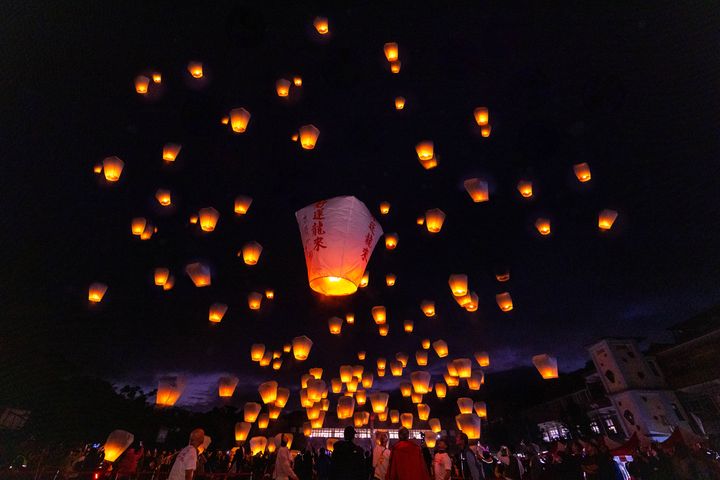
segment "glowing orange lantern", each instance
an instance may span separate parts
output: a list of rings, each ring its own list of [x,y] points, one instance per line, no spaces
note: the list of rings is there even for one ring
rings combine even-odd
[[[358,360],[362,361],[365,360],[366,356],[366,352],[364,351],[359,351],[358,350],[357,355]]]
[[[481,136],[485,138],[489,137],[491,133],[492,128],[490,124],[481,127]]]
[[[184,391],[185,383],[183,379],[179,377],[163,377],[159,379],[157,392],[156,395],[156,405],[163,407],[169,407],[174,405],[180,397]]]
[[[105,177],[107,181],[111,182],[115,182],[119,180],[125,164],[119,157],[115,156],[111,156],[105,158],[102,163],[103,165],[103,172]]]
[[[152,75],[152,77],[153,83],[160,84],[162,81],[162,74],[159,72],[154,72]]]
[[[397,60],[396,61],[390,62],[390,69],[393,74],[396,74],[400,72],[401,66],[401,61]]]
[[[428,363],[428,352],[425,350],[417,350],[415,356],[417,365],[420,366],[426,366]]]
[[[313,378],[318,379],[318,380],[322,378],[323,373],[323,369],[321,368],[311,368],[310,370],[309,368],[309,373]]]
[[[180,144],[170,143],[166,143],[163,147],[163,151],[162,156],[163,160],[169,162],[174,162],[182,147]]]
[[[390,364],[390,369],[393,376],[402,376],[403,371],[403,367],[401,362],[397,361],[391,361]]]
[[[423,421],[427,421],[429,418],[430,412],[430,408],[427,404],[419,403],[417,406],[418,416],[419,420]]]
[[[504,292],[496,295],[496,302],[498,306],[503,312],[507,312],[513,310],[513,304],[511,296],[509,292]]]
[[[504,270],[497,272],[495,276],[497,281],[500,282],[505,282],[510,280],[510,273],[508,269],[504,269]]]
[[[367,389],[371,388],[373,385],[374,381],[374,377],[372,373],[370,372],[364,372],[362,376],[362,378],[361,382],[363,387]]]
[[[445,398],[447,393],[447,386],[445,383],[439,382],[434,385],[434,390],[437,397],[439,399]]]
[[[400,415],[400,422],[403,428],[412,429],[413,423],[414,418],[412,413],[404,413]]]
[[[487,406],[485,402],[480,401],[474,403],[474,409],[476,414],[481,418],[487,418]]]
[[[354,293],[357,289],[368,261],[378,239],[383,233],[382,229],[363,203],[351,196],[333,198],[312,204],[296,212],[296,217],[299,223],[304,250],[310,286],[313,290],[326,295],[346,295]],[[319,233],[312,225],[319,219],[323,221],[323,227]]]
[[[414,392],[420,394],[424,394],[428,393],[430,388],[431,374],[425,371],[416,371],[411,373],[411,379],[412,385]]]
[[[135,81],[134,81],[136,93],[143,95],[147,94],[150,81],[148,77],[142,75],[135,77]]]
[[[478,440],[481,435],[481,419],[477,416],[471,413],[457,415],[455,418],[457,426],[459,430],[467,435],[470,440]]]
[[[277,392],[276,401],[275,399],[274,405],[279,408],[284,408],[288,402],[290,394],[290,389],[282,387],[278,387]]]
[[[368,286],[369,282],[369,272],[365,272],[362,277],[359,284],[359,288],[364,288]]]
[[[203,76],[203,64],[200,62],[194,61],[192,61],[188,63],[188,68],[187,66],[188,71],[194,79],[195,78],[202,78]]]
[[[213,232],[215,228],[219,219],[219,212],[215,208],[211,207],[207,207],[199,210],[199,219],[202,230],[208,232]]]
[[[276,81],[276,92],[279,97],[288,97],[291,83],[288,79],[280,79]]]
[[[618,215],[618,212],[613,210],[605,209],[600,212],[598,220],[598,227],[602,230],[610,230]]]
[[[257,292],[250,292],[248,295],[248,307],[252,310],[259,310],[262,302],[263,295]]]
[[[260,455],[264,453],[268,445],[267,438],[261,436],[257,436],[251,438],[249,442],[250,451],[252,456]]]
[[[484,351],[480,351],[482,352],[475,352],[474,356],[477,362],[480,367],[488,367],[490,364],[489,354]]]
[[[268,404],[275,402],[277,398],[278,383],[275,381],[269,381],[261,384],[258,388],[263,403]]]
[[[539,233],[544,236],[550,234],[551,232],[550,220],[545,218],[538,218],[535,223],[535,226]]]
[[[354,315],[355,314],[351,312],[346,314],[346,323],[349,324],[354,324],[355,319]]]
[[[311,124],[300,126],[299,133],[299,137],[301,145],[303,149],[310,150],[314,149],[318,138],[320,133],[320,130]]]
[[[558,372],[557,359],[546,354],[542,354],[536,355],[531,359],[533,363],[541,375],[543,379],[553,379],[558,378]]]
[[[426,338],[421,341],[421,347],[426,350],[430,349],[431,343],[430,339]]]
[[[331,334],[335,335],[339,335],[341,333],[343,321],[341,318],[337,317],[331,317],[328,321],[329,330]]]
[[[448,281],[451,290],[453,295],[457,297],[466,295],[468,291],[468,278],[466,274],[451,274]]]
[[[517,185],[517,189],[521,195],[526,198],[532,197],[533,193],[532,185],[532,181],[524,180],[520,180]]]
[[[385,201],[384,201],[380,203],[379,209],[381,214],[386,215],[389,213],[390,209],[390,203]]]
[[[399,97],[396,97],[394,103],[396,110],[403,110],[406,102],[405,98],[401,96],[397,96]]]
[[[329,23],[327,18],[318,16],[314,19],[313,24],[318,33],[322,35],[325,35],[329,33]]]
[[[471,376],[467,380],[468,389],[476,391],[480,389],[481,386],[484,382],[484,372],[481,370],[473,370]]]
[[[170,190],[164,189],[158,189],[156,192],[155,197],[159,204],[163,206],[167,206],[171,205],[171,194]]]
[[[296,77],[293,77],[293,82],[295,86],[300,87],[302,86],[303,82],[302,77],[298,76],[294,76]]]
[[[248,265],[256,265],[258,262],[263,249],[262,245],[255,241],[251,241],[244,244],[242,248],[242,254],[244,263]]]
[[[147,221],[144,217],[137,217],[132,219],[131,224],[131,230],[132,234],[138,236],[142,234],[146,227]]]
[[[429,317],[433,317],[435,314],[435,305],[434,301],[428,300],[423,300],[421,303],[421,309],[426,316]]]
[[[227,398],[232,396],[239,382],[238,378],[234,376],[221,376],[218,383],[219,397]]]
[[[350,418],[353,416],[355,405],[355,401],[353,397],[344,396],[337,399],[337,419],[343,419]]]
[[[388,62],[392,62],[398,60],[399,55],[398,50],[398,44],[394,42],[384,43],[384,53]]]
[[[257,362],[261,360],[264,355],[265,351],[265,345],[263,344],[253,344],[251,347],[251,360]]]
[[[478,125],[482,127],[489,123],[489,112],[487,107],[477,107],[474,111],[474,117]]]
[[[296,360],[303,361],[307,359],[313,344],[312,340],[305,336],[300,336],[294,338],[292,342],[293,348],[293,354]]]
[[[355,398],[357,405],[361,406],[365,404],[366,402],[367,396],[365,390],[359,389],[357,390],[356,390],[354,398]]]
[[[403,328],[406,333],[412,333],[414,329],[414,324],[413,320],[409,319],[405,319],[403,323]]]
[[[134,441],[134,435],[124,430],[115,430],[110,433],[104,445],[104,460],[110,462],[115,462],[122,454]]]
[[[432,209],[425,212],[425,222],[427,230],[431,233],[436,233],[440,232],[446,217],[445,213],[439,209]]]
[[[325,415],[325,411],[321,411],[319,416],[318,419],[312,420],[311,423],[312,428],[322,428],[323,426]]]
[[[377,325],[381,325],[386,323],[387,316],[386,315],[386,308],[383,306],[374,306],[371,310],[372,317]]]
[[[271,289],[266,289],[265,293],[265,297],[270,300],[274,299],[274,291]],[[288,343],[288,349],[286,352],[286,353],[290,351],[290,348]]]
[[[266,413],[262,413],[258,416],[257,421],[257,425],[258,429],[263,430],[267,428],[269,424],[270,419],[268,414]]]
[[[449,352],[448,351],[448,347],[447,343],[443,340],[438,340],[434,342],[432,342],[432,346],[439,358],[443,358],[447,356]]]
[[[163,286],[163,290],[167,291],[172,289],[174,286],[175,279],[174,276],[170,275],[167,280]]]
[[[106,284],[98,282],[94,282],[89,286],[88,295],[88,300],[93,303],[97,303],[101,302],[108,288]]]
[[[230,124],[233,131],[237,133],[244,133],[246,130],[251,117],[251,114],[244,108],[236,108],[231,110],[229,114],[230,120]]]
[[[215,303],[210,306],[209,311],[209,321],[215,323],[219,323],[223,318],[228,308],[227,304],[219,303]]]
[[[237,214],[242,215],[246,214],[253,200],[252,198],[244,195],[240,195],[235,198],[234,205],[234,212]]]
[[[427,161],[431,160],[434,156],[434,143],[429,140],[425,140],[420,142],[416,145],[416,151],[419,161]]]
[[[433,419],[429,419],[428,424],[430,427],[432,432],[437,433],[438,433],[442,430],[441,423],[438,418],[431,418]]]
[[[394,250],[396,247],[398,243],[399,238],[397,233],[388,233],[386,234],[385,235],[385,245],[387,250]]]
[[[489,200],[489,192],[488,183],[482,179],[476,178],[471,178],[464,181],[464,186],[471,198],[475,203],[485,202]]]
[[[378,331],[380,336],[387,336],[389,332],[389,326],[387,323],[378,326]]]
[[[238,422],[235,426],[235,440],[239,442],[244,442],[247,438],[251,428],[251,424],[247,422]]]
[[[375,413],[379,413],[384,412],[387,408],[389,398],[389,394],[381,392],[371,393],[369,397],[374,414]]]
[[[575,175],[578,180],[583,183],[591,180],[591,172],[588,163],[582,162],[584,163],[574,164],[573,168]]]

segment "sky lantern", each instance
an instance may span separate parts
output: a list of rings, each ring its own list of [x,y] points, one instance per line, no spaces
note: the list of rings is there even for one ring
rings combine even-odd
[[[314,378],[318,380],[322,379],[323,372],[323,368],[312,368],[307,372]]]
[[[359,380],[361,379],[364,371],[364,366],[360,365],[354,365],[352,368],[352,375]]]
[[[403,323],[403,330],[407,333],[412,333],[414,329],[414,324],[413,320],[409,319],[405,319]]]
[[[163,147],[162,157],[164,161],[169,162],[174,162],[182,147],[182,145],[174,143],[166,143]]]
[[[260,308],[263,296],[260,292],[250,292],[248,295],[248,307],[252,310],[259,310]]]
[[[229,115],[224,115],[226,116],[221,117],[220,123],[223,125],[228,125],[229,123]]]
[[[329,411],[330,404],[330,400],[327,398],[323,398],[320,403],[321,405],[321,409],[324,413],[325,412]]]
[[[401,382],[398,387],[401,393],[402,397],[407,398],[411,397],[412,391],[412,384],[408,382]]]
[[[270,417],[269,417],[268,413],[262,413],[258,416],[257,421],[257,425],[258,429],[263,430],[267,428],[269,424]]]
[[[329,23],[327,18],[318,16],[313,20],[313,25],[319,34],[324,35],[329,34]]]
[[[490,124],[481,127],[481,136],[485,138],[487,138],[490,136],[492,128]]]
[[[416,224],[419,225],[424,225],[425,221],[425,219],[424,215],[421,215],[416,218]]]
[[[167,206],[171,205],[171,194],[170,190],[161,188],[156,191],[155,197],[158,202],[161,206]]]
[[[261,404],[254,402],[246,402],[243,409],[244,421],[250,423],[254,423],[260,413],[262,408]]]
[[[270,300],[274,299],[274,290],[270,289],[266,289],[265,292],[265,297]],[[287,353],[291,350],[289,350],[290,347],[287,348],[289,349],[285,352]],[[290,344],[285,344],[288,345]]]
[[[192,224],[197,224],[198,220],[198,216],[194,214],[189,217],[189,223]]]
[[[464,181],[464,186],[469,195],[473,201],[473,202],[478,203],[485,202],[489,200],[489,191],[488,184],[486,181],[479,178],[471,178]]]
[[[403,367],[401,362],[396,360],[394,361],[390,361],[390,366],[391,374],[394,376],[402,376],[403,371]]]
[[[372,387],[374,382],[374,377],[372,372],[363,372],[361,381],[362,385],[365,389],[368,389]]]
[[[319,416],[317,419],[311,420],[311,424],[312,428],[322,428],[323,426],[326,413],[325,411],[321,411]]]
[[[600,212],[598,219],[598,227],[602,230],[610,230],[618,215],[618,212],[610,209],[605,209]]]
[[[397,233],[389,233],[385,234],[385,245],[387,250],[394,250],[396,247],[398,243],[399,239],[399,237]]]
[[[369,399],[374,413],[380,413],[386,410],[387,408],[389,398],[389,394],[382,392],[376,392],[369,395]]]
[[[366,271],[363,275],[358,286],[360,288],[364,288],[368,286],[369,284],[369,277],[370,273]]]
[[[535,223],[535,226],[539,233],[544,236],[551,234],[551,229],[550,220],[546,218],[538,218]]]
[[[421,165],[424,169],[429,170],[435,168],[438,164],[438,160],[436,156],[434,156],[428,160],[419,160],[419,161]]]
[[[174,405],[180,397],[184,391],[185,383],[183,379],[177,376],[161,377],[158,382],[158,386],[156,396],[156,405],[163,407],[169,407]]]
[[[338,317],[331,317],[328,321],[329,330],[331,334],[336,335],[340,335],[342,328],[343,323],[343,319]]]
[[[413,392],[411,395],[411,400],[413,404],[417,404],[421,403],[423,399],[423,396],[424,395]]]
[[[262,357],[259,362],[260,367],[266,367],[270,365],[272,360],[273,360],[272,353],[273,352],[267,351],[266,351]]]
[[[446,215],[442,210],[438,209],[432,209],[426,211],[425,218],[425,222],[427,230],[431,233],[439,233],[443,225]]]
[[[459,386],[460,381],[458,377],[457,376],[453,376],[447,373],[446,373],[442,375],[448,387],[455,387]]]
[[[357,405],[362,406],[366,403],[367,397],[366,391],[362,389],[358,389],[355,393],[354,397],[356,401]]]
[[[339,369],[340,377],[342,383],[347,383],[351,381],[353,377],[353,367],[350,365],[341,365]]]
[[[225,303],[213,303],[209,309],[209,321],[215,323],[220,323],[224,316],[227,311],[228,307]]]
[[[98,164],[100,163],[93,165],[93,173],[98,174],[102,173],[102,164]]]
[[[269,419],[274,420],[278,418],[282,410],[282,409],[274,405],[274,403],[268,406],[268,413]]]
[[[255,241],[251,241],[244,244],[242,248],[242,254],[244,263],[248,265],[256,265],[258,262],[263,249],[262,245]]]
[[[400,415],[400,422],[403,428],[412,429],[413,423],[414,418],[412,413],[404,413]]]
[[[285,343],[283,346],[283,352],[286,353],[290,353],[292,350],[292,344],[290,343]],[[266,295],[267,297],[267,292]]]
[[[144,241],[146,240],[150,240],[154,234],[157,230],[158,229],[151,224],[149,223],[148,222],[140,235],[140,239]]]
[[[423,140],[416,145],[416,151],[419,161],[427,161],[431,160],[434,156],[434,145],[433,141],[427,140]]]
[[[403,110],[405,105],[406,101],[405,97],[399,96],[397,96],[394,101],[394,103],[396,110]]]
[[[472,413],[474,404],[472,399],[467,397],[462,397],[457,399],[457,403],[458,409],[461,414],[465,414]]]
[[[152,72],[152,77],[153,83],[160,84],[162,81],[162,76],[161,72],[154,72],[153,74]]]
[[[348,295],[354,293],[357,289],[373,250],[383,230],[362,202],[351,196],[342,196],[314,203],[296,212],[296,217],[300,227],[301,239],[303,244],[310,288],[315,291],[325,295]]]
[[[238,195],[234,201],[234,212],[239,215],[243,215],[247,213],[253,200],[251,197],[243,195]]]
[[[459,430],[467,435],[469,440],[478,440],[481,435],[481,419],[477,416],[471,413],[457,415],[455,418],[457,426]]]
[[[441,432],[442,428],[440,420],[436,418],[432,418],[428,420],[428,424],[432,432],[437,433]]]
[[[426,338],[424,338],[421,342],[421,347],[426,350],[430,349],[431,343],[430,339]]]
[[[479,299],[477,294],[474,291],[469,293],[469,301],[466,303],[464,305],[465,310],[469,312],[476,312],[479,306]]]
[[[591,172],[588,163],[584,162],[577,164],[573,165],[573,170],[577,179],[582,183],[586,182],[591,180]]]
[[[230,397],[235,393],[235,389],[240,381],[241,380],[233,375],[220,377],[218,381],[218,396],[225,398]]]
[[[336,394],[341,393],[342,389],[342,385],[343,383],[340,378],[332,378],[331,381],[331,388],[332,392]]]
[[[346,314],[346,318],[345,319],[347,324],[354,324],[355,320],[355,318],[354,313],[350,312]]]
[[[277,359],[282,357],[282,353],[280,350],[276,350],[272,352],[272,357],[273,359]]]
[[[446,363],[446,369],[448,374],[454,377],[458,377],[458,374],[456,366],[454,362],[450,361]]]
[[[295,142],[297,141],[299,137],[298,133],[293,133],[291,136],[291,141]]]
[[[378,357],[376,360],[376,364],[378,369],[385,369],[387,363],[385,358],[383,357]]]
[[[378,421],[382,422],[386,422],[388,417],[388,410],[386,409],[382,412],[377,413],[377,417]]]
[[[305,437],[309,437],[312,433],[312,426],[311,422],[308,421],[303,423],[302,430],[303,434]]]
[[[466,274],[451,274],[448,281],[452,294],[457,297],[460,296],[465,296],[468,292],[468,278]]]
[[[393,74],[396,74],[400,72],[401,66],[401,60],[398,60],[390,62],[390,69]]]
[[[533,194],[532,181],[526,180],[520,180],[517,185],[517,189],[521,195],[523,197],[527,198],[532,197]]]
[[[244,108],[235,108],[230,111],[229,115],[230,119],[230,124],[233,132],[240,133],[244,133],[246,130],[251,117],[251,114]]]
[[[325,443],[325,449],[331,453],[332,453],[334,449],[334,445],[337,441],[339,439],[335,438],[328,438]]]
[[[513,304],[511,296],[509,292],[505,292],[496,294],[496,302],[498,306],[503,312],[507,312],[513,310]]]
[[[302,77],[300,76],[294,76],[293,79],[293,84],[297,87],[301,87],[303,83]]]
[[[423,300],[420,305],[423,312],[427,317],[433,317],[435,314],[435,305],[434,301],[430,300]]]
[[[430,388],[431,374],[425,371],[416,371],[411,373],[411,379],[413,390],[417,393],[421,394],[425,394],[429,392]]]
[[[266,348],[264,344],[253,344],[251,347],[251,360],[257,362],[259,362],[262,358],[265,352],[265,348]]]
[[[357,355],[358,360],[362,361],[365,360],[366,356],[366,351],[359,351],[358,350]]]
[[[398,60],[399,55],[398,48],[398,44],[394,42],[384,43],[384,53],[386,58],[388,62],[392,62]]]
[[[371,310],[372,317],[377,325],[381,325],[386,323],[387,318],[386,309],[384,306],[374,306]]]
[[[490,360],[489,355],[486,351],[483,351],[479,352],[475,352],[474,356],[477,362],[480,367],[488,367],[490,364]]]
[[[400,419],[400,414],[398,410],[393,409],[389,411],[390,423],[395,424],[399,423]]]
[[[506,282],[510,280],[510,273],[509,269],[505,268],[496,272],[495,276],[497,281],[500,282]]]
[[[423,421],[427,421],[429,418],[430,412],[430,408],[427,404],[419,403],[417,406],[418,416],[419,420]]]
[[[343,419],[350,418],[353,416],[355,405],[355,401],[353,397],[347,396],[343,396],[338,398],[337,405],[337,419]]]
[[[444,340],[441,339],[434,342],[432,342],[432,346],[439,358],[443,358],[447,356],[449,352],[448,351],[448,346],[446,342]]]
[[[295,337],[292,341],[293,350],[293,354],[296,360],[303,361],[307,359],[313,344],[312,340],[307,337],[303,335],[304,336]]]
[[[202,62],[194,61],[190,61],[188,64],[187,69],[193,78],[203,78],[203,66]]]
[[[207,207],[199,210],[198,214],[201,227],[202,231],[210,232],[214,231],[220,216],[219,212],[213,207]]]
[[[323,396],[323,392],[327,390],[327,384],[322,380],[313,378],[308,381],[307,391],[308,399],[314,402],[319,402]]]
[[[131,220],[131,230],[132,234],[137,236],[141,235],[144,230],[146,226],[147,222],[146,218],[142,217],[136,217]]]
[[[310,150],[314,149],[318,139],[320,132],[318,128],[311,124],[307,124],[309,125],[304,125],[299,128],[299,138],[302,148],[306,150]]]
[[[99,282],[94,282],[89,286],[88,293],[88,300],[92,303],[97,303],[101,302],[108,288],[106,284]]]
[[[174,288],[175,279],[173,275],[170,275],[167,280],[163,285],[162,287],[164,291],[167,291],[172,290],[173,286]]]
[[[395,356],[396,360],[400,362],[401,364],[404,369],[407,365],[409,359],[409,355],[407,353],[403,352],[397,352]]]
[[[276,81],[276,92],[279,97],[288,97],[291,84],[289,80],[282,78]]]
[[[541,375],[543,379],[554,379],[558,378],[558,372],[557,359],[553,357],[546,354],[540,354],[532,357],[532,361],[534,365],[538,371]]]
[[[264,453],[266,449],[268,443],[266,437],[260,436],[250,438],[249,445],[252,456],[260,455]]]
[[[112,182],[118,181],[122,173],[125,164],[119,157],[115,156],[111,156],[103,159],[102,166],[103,164],[103,172],[105,177],[107,181]]]
[[[430,431],[426,432],[424,432],[424,438],[425,442],[424,442],[427,447],[431,449],[435,448],[438,435],[434,432]]]
[[[282,387],[278,387],[276,399],[274,403],[275,407],[284,408],[289,400],[290,392],[289,388]]]
[[[427,366],[428,362],[428,352],[425,350],[417,350],[415,356],[417,365],[420,366]]]
[[[387,215],[390,211],[390,207],[391,207],[390,203],[386,201],[382,201],[379,206],[379,210],[382,215]]]
[[[148,77],[141,75],[136,77],[134,81],[136,93],[143,95],[147,94],[150,81]]]
[[[438,399],[441,399],[446,397],[447,393],[447,386],[445,383],[439,382],[434,385],[434,391]]]
[[[378,326],[378,331],[379,335],[384,337],[388,335],[389,331],[389,324],[386,323]]]
[[[487,418],[487,407],[486,402],[480,401],[474,403],[474,410],[478,417],[483,418]]]
[[[104,445],[104,460],[110,462],[115,462],[122,454],[134,441],[134,436],[132,433],[122,430],[114,430],[108,436]]]
[[[251,428],[251,423],[247,422],[237,422],[235,425],[235,440],[239,442],[244,442],[247,438]]]
[[[470,359],[466,358],[461,358],[453,360],[453,365],[457,372],[459,378],[469,378],[472,374],[472,363]]]
[[[471,376],[467,380],[468,390],[478,391],[484,382],[484,373],[481,369],[473,370]]]
[[[268,404],[275,402],[277,398],[278,383],[275,381],[269,381],[261,384],[258,388],[263,403]]]
[[[487,107],[478,107],[474,109],[474,117],[477,124],[482,127],[483,126],[488,125],[489,121],[489,111]]]

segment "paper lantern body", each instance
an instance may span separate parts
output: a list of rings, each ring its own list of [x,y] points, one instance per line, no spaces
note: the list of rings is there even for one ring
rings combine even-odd
[[[262,407],[259,403],[253,402],[247,402],[244,406],[243,412],[244,416],[244,421],[248,423],[253,423],[257,419]]]
[[[134,436],[133,434],[123,430],[115,430],[110,433],[104,445],[104,460],[110,462],[115,462],[126,449],[131,445],[134,440]]]
[[[98,282],[90,284],[88,291],[88,300],[92,303],[97,303],[101,302],[108,288],[106,284]]]
[[[179,153],[182,147],[180,144],[170,143],[166,143],[163,147],[162,157],[164,161],[171,162],[175,161],[177,156]]]
[[[317,32],[322,35],[325,35],[329,33],[329,23],[327,17],[316,17],[313,22],[313,24]]]
[[[449,352],[448,351],[448,347],[447,343],[443,340],[438,340],[432,343],[433,348],[438,356],[439,358],[443,358],[447,356]]]
[[[315,203],[296,212],[296,217],[299,224],[308,273],[309,284],[312,290],[325,295],[349,295],[357,290],[373,250],[383,230],[364,204],[353,196],[333,198]]]
[[[423,141],[419,142],[416,146],[416,151],[419,161],[427,161],[431,160],[434,156],[434,145],[432,141],[426,140],[428,141]]]
[[[591,173],[589,165],[584,162],[583,163],[575,164],[573,168],[575,175],[578,180],[583,183],[591,180]]]
[[[382,392],[378,392],[376,393],[370,394],[369,398],[370,398],[371,405],[374,413],[380,413],[386,410],[387,408],[389,398],[389,394]]]
[[[442,429],[440,420],[436,418],[430,418],[428,422],[432,432],[437,433],[441,432]]]
[[[476,178],[471,178],[464,181],[464,186],[471,198],[475,203],[485,202],[489,200],[489,190],[488,183],[482,179]]]
[[[408,429],[412,429],[413,423],[414,417],[413,419],[413,414],[409,413],[404,413],[400,415],[400,422],[402,426]]]
[[[235,108],[230,111],[230,124],[233,131],[237,133],[244,133],[246,130],[251,117],[250,112],[243,108]]]
[[[543,218],[538,218],[535,223],[535,226],[539,233],[544,236],[551,234],[551,224],[549,219]]]
[[[104,175],[107,181],[111,182],[115,182],[119,180],[125,164],[119,157],[115,156],[107,157],[102,161]]]
[[[425,212],[425,225],[427,229],[430,233],[437,233],[441,230],[446,217],[446,215],[442,210],[438,209],[432,209]]]
[[[203,66],[202,62],[192,61],[188,63],[188,68],[187,66],[188,71],[194,79],[195,78],[202,78],[203,76]]]
[[[251,424],[247,422],[238,422],[235,426],[235,440],[239,442],[244,442],[247,438],[251,428]]]
[[[161,206],[170,206],[172,202],[171,191],[166,189],[158,189],[156,192],[155,197],[158,202]]]
[[[239,382],[238,377],[232,376],[224,376],[220,378],[218,383],[219,396],[225,398],[232,397],[233,394]]]
[[[253,200],[252,198],[244,195],[240,195],[235,198],[234,205],[234,212],[239,215],[243,215],[247,213]]]
[[[268,404],[273,403],[277,399],[277,395],[278,383],[275,381],[269,381],[263,383],[259,385],[258,390],[262,399],[263,403]]]
[[[242,248],[242,254],[244,263],[248,265],[256,265],[258,262],[263,249],[262,245],[255,241],[251,241],[244,244]]]
[[[389,42],[384,44],[384,53],[386,58],[388,62],[392,62],[398,60],[399,55],[398,48],[398,44],[394,42]]]
[[[427,366],[428,362],[428,352],[425,350],[417,350],[416,353],[415,358],[416,356],[416,362],[418,366]]]
[[[219,219],[219,212],[215,208],[211,207],[207,207],[199,210],[198,214],[201,227],[202,231],[210,232],[214,231],[215,228]]]
[[[337,399],[337,418],[342,419],[351,418],[354,412],[355,402],[353,397],[344,396]]]
[[[446,397],[447,393],[447,386],[445,383],[439,382],[434,385],[433,389],[438,399],[441,399]]]
[[[418,416],[419,420],[423,421],[427,421],[429,418],[430,412],[430,408],[427,404],[419,403],[417,406]]]
[[[509,292],[504,292],[496,295],[496,302],[498,306],[503,312],[507,312],[513,310],[513,304],[511,296]]]
[[[288,97],[291,83],[288,79],[280,79],[276,81],[276,92],[279,97]]]
[[[431,375],[429,372],[421,371],[416,371],[411,373],[411,380],[413,389],[415,393],[424,394],[428,393],[430,387]]]
[[[483,126],[488,125],[489,121],[489,112],[487,107],[477,107],[474,111],[474,117],[476,122],[479,126]]]
[[[341,332],[343,323],[343,319],[342,319],[338,317],[331,317],[328,321],[329,330],[331,334],[335,335],[339,335]]]
[[[535,355],[532,359],[533,363],[541,375],[543,379],[553,379],[558,378],[558,374],[557,359],[546,354],[541,354],[539,355]]]
[[[206,265],[197,261],[196,263],[188,264],[185,269],[187,274],[188,274],[196,287],[203,287],[211,285],[211,275],[210,268]]]
[[[448,281],[449,286],[453,295],[457,297],[461,296],[465,296],[468,292],[468,279],[467,275],[463,274],[451,274]]]
[[[300,126],[299,132],[299,136],[301,147],[306,150],[311,150],[315,148],[320,132],[318,128],[311,124]]]
[[[457,415],[455,418],[457,426],[459,430],[467,435],[470,440],[478,440],[481,435],[481,418],[471,413]]]
[[[519,180],[517,187],[518,191],[521,195],[523,197],[527,198],[532,197],[533,193],[533,186],[531,181],[525,180]]]
[[[435,314],[435,305],[434,301],[428,300],[423,300],[421,303],[421,309],[426,316],[429,317],[433,317]]]
[[[300,336],[294,338],[292,342],[293,354],[296,360],[303,361],[307,359],[313,344],[312,340],[305,336]]]
[[[264,356],[265,350],[265,345],[263,344],[253,344],[251,347],[251,360],[254,361],[259,362],[262,358]]]
[[[481,401],[474,403],[474,409],[476,414],[481,418],[487,418],[487,406],[485,402]]]
[[[228,305],[221,303],[215,303],[210,306],[209,311],[209,321],[215,323],[221,322],[224,316],[228,309]]]
[[[598,220],[598,227],[602,230],[610,230],[618,215],[618,212],[613,210],[605,209],[600,212]]]
[[[406,102],[405,98],[401,96],[397,96],[399,97],[396,97],[394,102],[396,110],[403,110]]]
[[[253,456],[263,454],[267,446],[268,442],[267,443],[267,438],[260,436],[250,438],[250,451]]]
[[[150,78],[141,75],[136,77],[134,82],[135,86],[136,93],[144,95],[148,92],[148,87],[150,82]]]
[[[165,407],[173,406],[181,396],[184,390],[185,383],[183,379],[179,377],[164,377],[159,379],[156,397],[156,403],[158,406]]]
[[[480,367],[488,367],[490,364],[489,354],[487,352],[483,351],[481,352],[475,352],[474,356],[477,362]]]

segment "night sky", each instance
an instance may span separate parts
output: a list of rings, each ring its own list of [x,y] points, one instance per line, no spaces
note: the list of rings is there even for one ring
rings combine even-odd
[[[153,388],[158,374],[185,373],[194,389],[184,402],[200,402],[223,372],[241,376],[247,390],[271,376],[293,386],[308,367],[323,366],[335,375],[340,364],[356,364],[355,351],[368,350],[368,367],[376,356],[415,351],[424,337],[449,341],[451,358],[487,349],[495,371],[526,365],[535,353],[557,354],[562,372],[580,368],[588,360],[584,346],[603,335],[661,338],[666,327],[718,303],[720,199],[718,195],[720,45],[717,32],[718,12],[710,2],[655,2],[644,7],[587,2],[540,3],[486,2],[432,8],[375,2],[288,3],[221,1],[184,6],[174,2],[13,2],[4,6],[0,43],[3,54],[0,175],[3,273],[0,285],[2,349],[55,354],[72,362],[80,372]],[[370,286],[347,298],[324,298],[310,291],[295,212],[312,202],[340,195],[354,195],[366,204],[386,232],[399,233],[398,249],[387,252],[381,239],[369,263]],[[302,333],[316,342],[308,362],[286,360],[280,373],[261,369],[249,359],[249,345],[261,341],[276,349]],[[480,302],[477,313],[467,313],[454,302],[446,282],[450,273],[467,273]],[[213,271],[213,286],[197,290],[183,271],[187,262],[208,261]],[[118,155],[126,164],[120,182],[109,184],[91,168],[109,155]],[[146,99],[134,92],[133,77],[156,69],[163,74],[160,92]],[[209,205],[222,213],[216,231],[208,234],[187,223],[190,215]],[[462,180],[478,176],[490,180],[491,202],[475,205],[464,190]],[[246,134],[235,135],[219,119],[238,106],[253,114]],[[416,217],[432,207],[448,214],[441,233],[433,236],[415,223]],[[433,139],[440,167],[426,172],[420,165],[413,147],[422,139]],[[308,122],[322,131],[315,150],[303,151],[289,136]],[[149,217],[160,231],[147,243],[130,234],[130,220],[137,215]],[[235,253],[250,239],[264,246],[260,264],[248,268]],[[355,311],[356,323],[337,337],[328,333],[327,318]],[[153,285],[151,273],[156,266],[169,266],[177,281],[169,293]],[[275,80],[301,74],[304,84],[285,100],[275,95]],[[369,312],[374,304],[388,307],[390,335],[380,338]],[[247,293],[273,287],[276,296],[257,312],[247,309]],[[489,107],[493,134],[482,139],[471,112],[478,106]],[[399,42],[402,71],[393,76],[383,53],[384,42]],[[90,307],[86,288],[96,280],[110,285],[103,303]],[[599,232],[596,214],[606,207],[620,212],[612,231]],[[220,325],[209,325],[206,312],[212,302],[228,303],[229,311]],[[184,145],[176,163],[166,166],[160,156],[166,141]],[[233,199],[241,193],[254,198],[248,216],[233,215]],[[512,294],[516,309],[504,315],[495,304],[495,294],[507,290]],[[581,185],[573,175],[572,164],[589,162],[593,180]],[[328,16],[331,35],[322,38],[311,26],[315,15]],[[552,235],[541,238],[532,224],[540,215],[552,219]],[[158,187],[172,190],[173,208],[161,208],[153,197]],[[190,59],[204,62],[205,78],[194,81],[185,69]],[[435,299],[439,315],[428,320],[418,306],[422,298]],[[520,178],[533,180],[534,197],[524,200],[515,189]],[[498,284],[493,273],[498,266],[510,268],[511,282]],[[395,111],[392,101],[399,94],[408,99],[404,111]],[[415,334],[402,333],[405,318],[415,320]],[[388,271],[398,275],[394,288],[384,286]],[[378,204],[390,201],[390,215],[379,215]]]

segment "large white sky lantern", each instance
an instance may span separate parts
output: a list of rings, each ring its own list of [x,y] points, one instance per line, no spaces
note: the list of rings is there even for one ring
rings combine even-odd
[[[325,295],[347,295],[355,293],[361,280],[370,257],[378,240],[383,234],[382,228],[363,203],[353,196],[342,196],[314,203],[296,212],[296,217],[299,224],[311,289]]]

